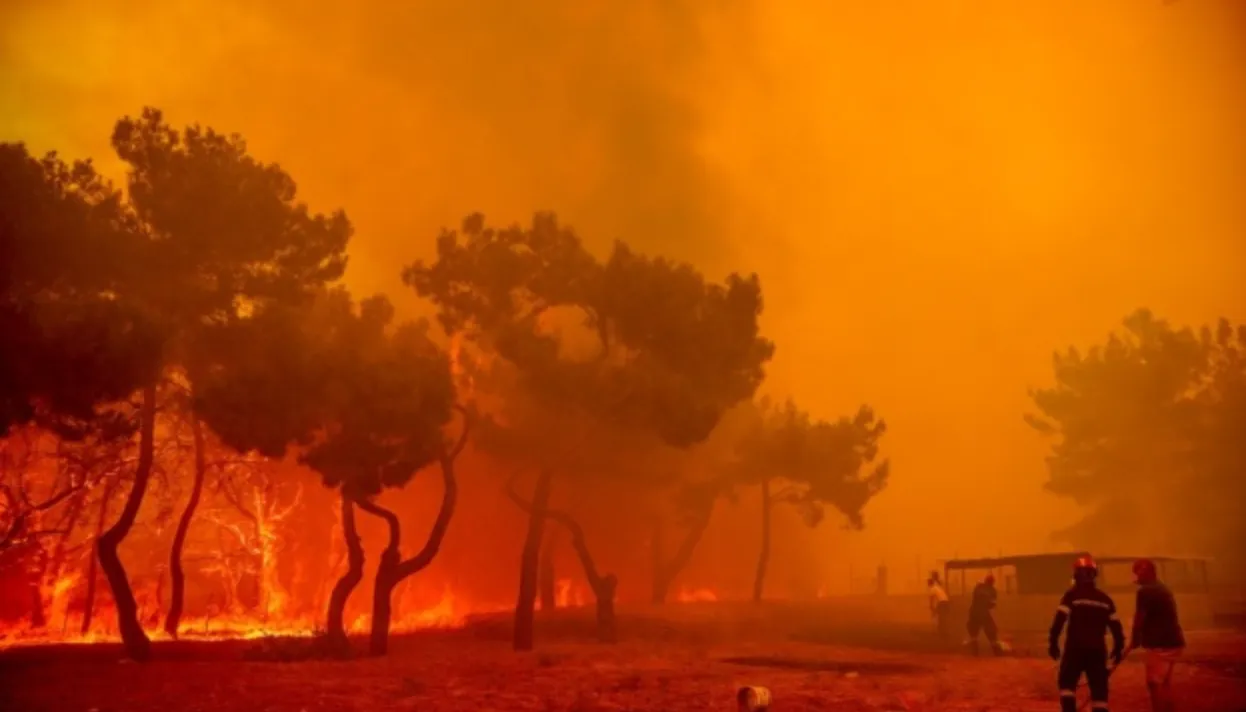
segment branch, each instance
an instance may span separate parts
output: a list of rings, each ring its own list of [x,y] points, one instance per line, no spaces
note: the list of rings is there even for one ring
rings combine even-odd
[[[424,546],[415,556],[399,563],[397,577],[401,580],[427,567],[438,554],[456,507],[458,491],[453,456],[443,456],[441,460],[441,468],[443,476],[443,499],[436,518]],[[466,427],[463,438],[460,442],[466,442]]]
[[[709,524],[717,497],[713,497],[699,509],[696,517],[689,525],[677,551],[669,562],[661,562],[663,575],[669,575],[673,572],[678,572],[686,566]]]
[[[793,485],[789,485],[771,495],[768,504],[772,506],[782,503],[797,503],[801,500],[803,493],[800,487]]]
[[[392,550],[396,553],[400,545],[400,523],[398,517],[391,511],[378,505],[367,499],[360,497],[352,499],[354,503],[366,512],[384,520],[388,526],[389,538],[387,553]]]
[[[453,408],[461,413],[464,420],[463,429],[458,440],[448,454],[451,461],[456,460],[465,447],[470,433],[474,424],[474,417],[468,409],[458,404],[454,404]]]
[[[25,512],[15,517],[2,538],[0,538],[0,551],[4,551],[14,544],[25,525],[26,517]]]
[[[283,510],[270,514],[269,519],[278,523],[284,521],[299,505],[304,492],[302,485],[298,484],[291,504]]]
[[[599,575],[587,546],[583,529],[568,513],[550,508],[546,508],[543,514],[547,518],[553,520],[567,529],[571,536],[572,544],[583,567],[591,587],[596,591],[604,584],[604,579]],[[516,491],[514,487],[517,475],[513,475],[508,480],[505,486],[507,496],[522,510],[530,516],[534,515],[534,508],[532,504],[521,497]]]
[[[65,535],[69,533],[70,529],[48,529],[44,530],[36,530],[25,533],[25,538],[31,538],[50,535]]]
[[[258,527],[259,523],[258,517],[244,506],[241,501],[236,492],[231,489],[232,485],[232,478],[221,477],[218,481],[218,485],[217,489],[231,505],[248,518]]]

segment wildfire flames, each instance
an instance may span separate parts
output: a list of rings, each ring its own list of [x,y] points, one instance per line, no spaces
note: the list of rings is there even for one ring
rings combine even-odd
[[[0,648],[31,644],[116,642],[120,640],[111,606],[103,605],[93,614],[91,628],[84,633],[75,626],[81,619],[73,609],[73,593],[81,590],[82,578],[80,574],[67,574],[42,587],[43,598],[46,603],[46,625],[34,628],[28,621],[0,629]],[[314,616],[288,615],[280,597],[273,597],[265,617],[244,613],[228,613],[219,615],[189,616],[183,619],[179,634],[180,639],[254,639],[266,637],[312,637],[323,624]],[[401,613],[394,622],[393,631],[404,632],[434,628],[452,628],[461,626],[469,614],[502,611],[504,606],[472,606],[461,600],[447,587],[433,605],[421,607],[399,605]],[[160,626],[158,615],[141,615],[149,635],[158,640],[171,638]],[[362,613],[349,620],[348,628],[351,633],[366,634],[370,625],[370,614]],[[140,604],[147,601],[149,610],[155,594],[140,591]]]
[[[179,639],[252,639],[270,636],[311,637],[324,628],[329,591],[348,566],[336,496],[290,462],[239,455],[210,442],[202,498],[187,530],[179,561],[185,577],[183,614],[177,627]],[[17,494],[0,514],[12,519],[23,502],[49,501],[52,492],[71,492],[52,507],[30,512],[24,529],[31,534],[10,541],[0,555],[0,648],[41,643],[85,643],[121,640],[110,591],[95,557],[95,541],[121,509],[132,465],[130,446],[110,455],[117,463],[112,469],[93,461],[95,479],[77,480],[65,470],[67,454],[47,433],[25,431],[0,441],[0,485]],[[123,553],[139,611],[139,622],[153,639],[170,639],[164,628],[173,597],[169,562],[175,526],[188,501],[193,464],[177,421],[169,417],[162,428],[162,441],[170,444],[156,456],[162,470]],[[461,627],[469,615],[507,611],[512,604],[477,600],[446,584],[444,573],[403,582],[394,592],[393,632]],[[558,609],[592,607],[596,598],[587,584],[576,577],[555,580],[552,602]],[[366,634],[371,629],[369,576],[348,602],[344,623],[348,633]],[[720,598],[709,588],[685,588],[672,591],[673,601],[710,602]],[[380,549],[377,524],[365,519],[360,524],[367,552]]]
[[[305,488],[288,464],[255,457],[230,457],[218,448],[197,510],[180,557],[186,579],[183,614],[178,627],[178,638],[249,639],[271,636],[312,636],[323,627],[328,590],[346,568],[340,522],[331,517],[333,494],[322,488]],[[85,643],[120,640],[109,588],[95,561],[94,541],[118,512],[124,492],[124,469],[87,483],[67,484],[59,443],[42,433],[26,431],[0,441],[0,486],[13,495],[0,504],[0,521],[23,516],[25,536],[13,537],[0,552],[0,647],[44,643]],[[185,471],[156,483],[153,511],[145,507],[127,554],[141,624],[155,640],[171,637],[162,629],[170,606],[169,559],[173,525],[185,502]],[[413,581],[395,590],[393,631],[461,626],[468,614],[500,611],[506,606],[471,603],[448,587]],[[349,632],[366,633],[371,623],[365,586],[355,593],[345,621]],[[23,502],[48,501],[48,492],[67,489],[75,488],[53,507],[22,514]],[[185,470],[188,460],[173,448],[157,456],[168,471]],[[172,425],[164,437],[175,443],[179,435]],[[583,601],[582,594],[565,598],[568,603]]]

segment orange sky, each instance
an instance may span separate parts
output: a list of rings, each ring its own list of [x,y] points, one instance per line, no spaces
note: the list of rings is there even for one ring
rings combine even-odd
[[[174,124],[196,121],[245,134],[256,154],[287,166],[315,208],[346,207],[358,229],[348,281],[359,291],[387,290],[412,307],[396,276],[401,264],[428,254],[437,229],[476,209],[507,222],[541,208],[554,209],[602,249],[615,237],[701,265],[716,276],[728,270],[759,271],[767,292],[766,329],[779,345],[767,388],[827,417],[869,401],[888,420],[894,484],[867,512],[867,532],[847,538],[827,526],[827,562],[893,560],[1038,548],[1072,513],[1041,492],[1043,443],[1021,422],[1028,387],[1046,383],[1052,349],[1095,341],[1139,305],[1184,324],[1226,316],[1246,322],[1246,29],[1246,4],[1236,0],[1013,0],[792,0],[781,2],[423,0],[414,2],[9,0],[0,11],[0,138],[96,159],[116,174],[106,140],[113,120],[149,104],[163,108]]]

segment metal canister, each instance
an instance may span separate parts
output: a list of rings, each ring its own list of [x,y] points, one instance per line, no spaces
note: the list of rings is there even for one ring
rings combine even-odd
[[[768,688],[760,686],[744,686],[737,693],[738,708],[739,712],[768,712],[771,701],[771,693]]]

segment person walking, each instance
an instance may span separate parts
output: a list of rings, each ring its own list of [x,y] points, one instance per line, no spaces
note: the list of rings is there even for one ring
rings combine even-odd
[[[1133,572],[1137,586],[1135,610],[1128,652],[1140,647],[1145,650],[1145,676],[1153,712],[1174,712],[1175,700],[1172,693],[1171,680],[1174,664],[1185,648],[1185,638],[1179,621],[1175,599],[1170,589],[1159,580],[1154,562],[1148,559],[1140,559],[1133,564]]]
[[[950,600],[937,571],[931,571],[927,582],[929,591],[929,602],[931,615],[936,623],[936,633],[941,640],[946,641],[951,638],[950,621]]]
[[[972,594],[967,625],[970,651],[974,656],[978,654],[978,637],[980,632],[984,634],[994,654],[999,655],[1003,652],[998,640],[998,629],[992,611],[996,607],[998,595],[993,574],[987,574],[981,582],[975,586]]]

